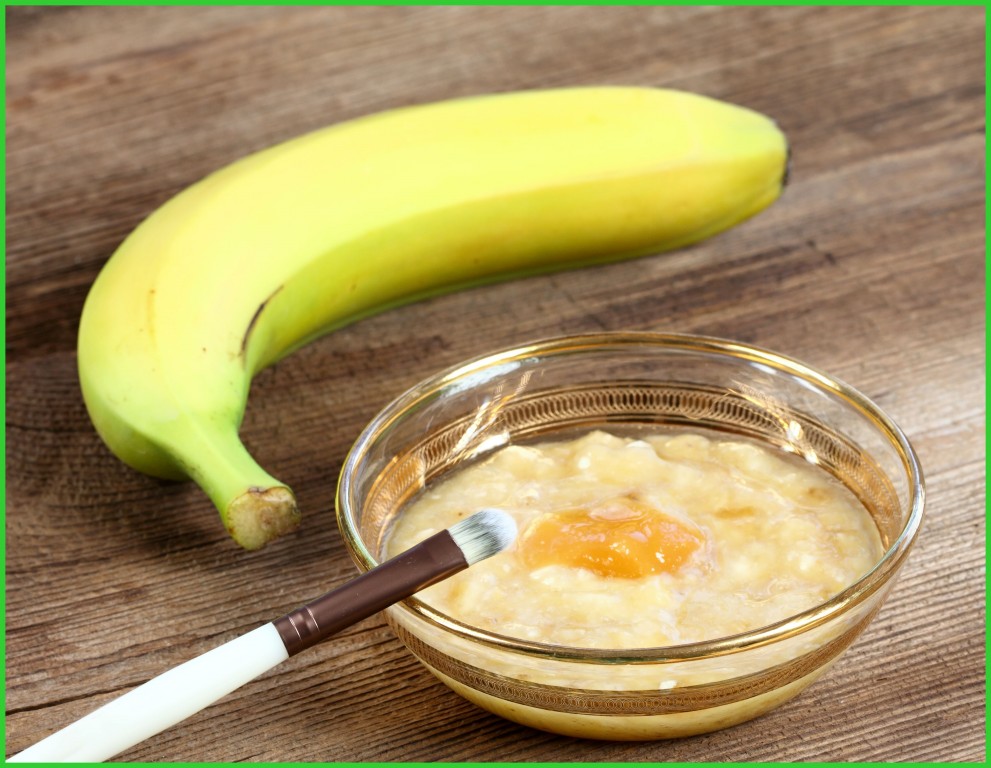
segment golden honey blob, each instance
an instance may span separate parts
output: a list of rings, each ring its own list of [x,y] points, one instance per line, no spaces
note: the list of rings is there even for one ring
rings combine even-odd
[[[523,532],[519,540],[519,552],[528,566],[534,569],[551,565],[585,568],[605,577],[636,578],[654,574],[676,572],[703,543],[703,534],[692,525],[660,511],[630,496],[618,496],[590,506],[544,513],[532,521]]]

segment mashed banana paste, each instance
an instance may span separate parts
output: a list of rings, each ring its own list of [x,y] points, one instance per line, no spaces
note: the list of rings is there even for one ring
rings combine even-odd
[[[878,532],[868,511],[833,476],[806,462],[746,440],[673,431],[632,438],[595,430],[574,440],[507,447],[429,488],[404,511],[391,534],[386,554],[392,556],[484,507],[499,507],[515,517],[521,533],[512,548],[420,593],[420,600],[457,619],[503,635],[550,643],[593,648],[630,648],[677,644],[717,638],[764,626],[820,604],[856,581],[876,562],[882,551]]]

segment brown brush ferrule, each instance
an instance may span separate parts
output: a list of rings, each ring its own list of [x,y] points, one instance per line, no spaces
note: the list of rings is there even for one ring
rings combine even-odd
[[[431,585],[468,567],[463,553],[446,529],[342,586],[298,608],[273,622],[290,656],[294,655],[351,625]]]

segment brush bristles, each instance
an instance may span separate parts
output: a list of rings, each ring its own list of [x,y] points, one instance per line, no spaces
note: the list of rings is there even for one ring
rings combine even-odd
[[[516,539],[517,527],[514,519],[504,511],[496,509],[484,509],[461,521],[447,530],[463,553],[468,564],[471,565],[488,558],[506,549]]]

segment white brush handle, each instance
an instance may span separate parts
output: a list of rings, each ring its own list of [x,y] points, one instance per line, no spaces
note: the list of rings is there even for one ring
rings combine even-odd
[[[105,760],[198,712],[288,658],[288,652],[274,624],[269,623],[226,643],[156,677],[10,758],[8,762],[96,762]]]

